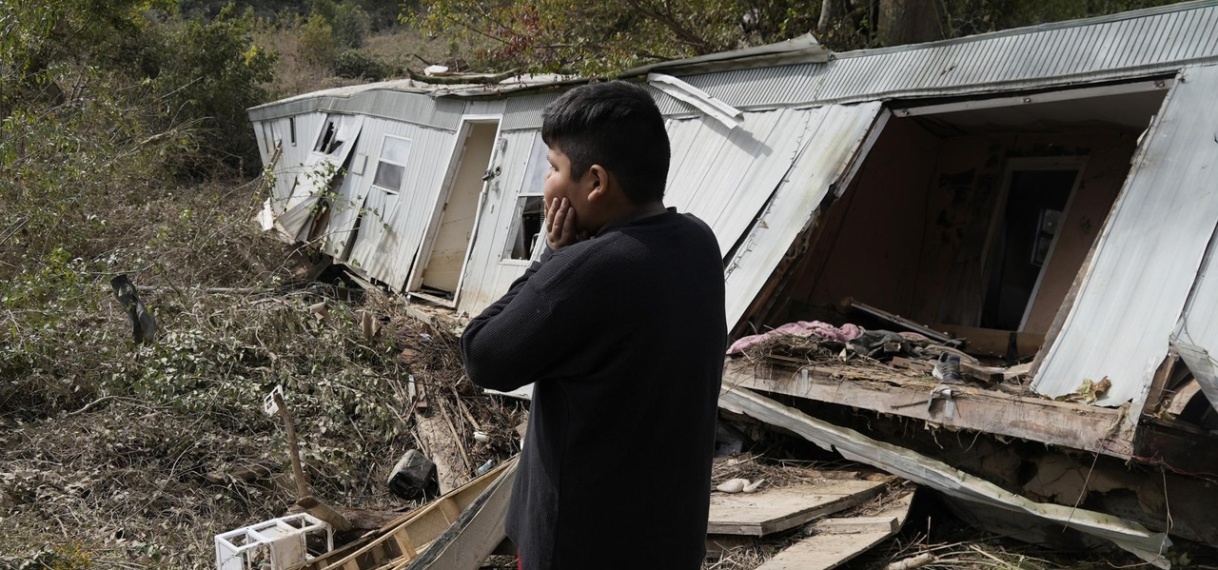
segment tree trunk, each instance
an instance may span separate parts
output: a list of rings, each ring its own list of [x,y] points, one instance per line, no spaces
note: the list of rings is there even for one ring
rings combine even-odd
[[[883,46],[890,46],[939,40],[944,38],[937,0],[879,0],[878,43]]]
[[[846,0],[822,0],[819,18],[816,30],[818,34],[823,34],[834,26],[836,22],[840,21],[846,16],[847,12]]]

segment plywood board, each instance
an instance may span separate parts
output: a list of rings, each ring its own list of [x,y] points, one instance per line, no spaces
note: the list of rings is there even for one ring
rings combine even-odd
[[[819,483],[773,488],[750,494],[732,494],[716,493],[712,495],[708,528],[708,533],[760,536],[789,529],[812,520],[855,506],[877,495],[886,485],[886,481],[831,480]]]
[[[892,508],[875,517],[828,519],[817,524],[813,535],[789,547],[761,566],[758,570],[828,570],[835,568],[872,548],[898,532],[908,512],[912,496],[911,492],[894,502]]]

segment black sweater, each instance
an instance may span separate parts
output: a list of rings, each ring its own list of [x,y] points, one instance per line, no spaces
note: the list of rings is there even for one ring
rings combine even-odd
[[[717,401],[726,344],[723,267],[716,239],[707,225],[691,215],[670,211],[603,230],[597,237],[545,255],[512,285],[505,296],[469,323],[461,340],[462,353],[471,381],[489,389],[510,390],[535,382],[527,435],[507,517],[507,530],[527,570],[663,569],[699,569],[704,558]]]

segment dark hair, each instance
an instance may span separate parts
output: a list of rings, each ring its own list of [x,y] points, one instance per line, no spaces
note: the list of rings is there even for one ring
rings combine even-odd
[[[543,114],[542,138],[546,144],[563,152],[571,162],[571,175],[578,179],[594,164],[598,164],[614,174],[629,199],[638,205],[663,198],[670,160],[670,146],[663,118],[651,95],[640,86],[622,81],[587,84],[569,91],[547,106]]]

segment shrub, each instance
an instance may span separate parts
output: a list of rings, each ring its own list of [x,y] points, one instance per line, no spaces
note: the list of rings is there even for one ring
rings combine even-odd
[[[361,78],[372,81],[380,81],[394,75],[396,71],[393,67],[369,52],[361,50],[347,50],[337,56],[334,63],[334,73],[340,77],[347,78]]]

